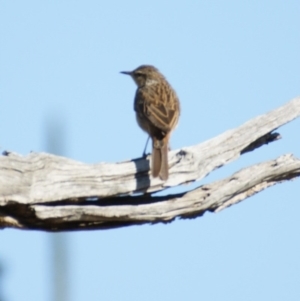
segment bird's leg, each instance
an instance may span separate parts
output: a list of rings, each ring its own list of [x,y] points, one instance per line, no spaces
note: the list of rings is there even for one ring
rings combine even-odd
[[[143,152],[142,157],[146,157],[147,156],[146,151],[150,136],[148,136],[145,147]]]

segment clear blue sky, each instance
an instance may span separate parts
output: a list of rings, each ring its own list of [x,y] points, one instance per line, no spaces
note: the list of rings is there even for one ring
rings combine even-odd
[[[25,155],[32,151],[47,151],[47,123],[57,123],[57,132],[64,135],[64,155],[83,162],[92,163],[104,161],[117,162],[140,156],[147,136],[136,125],[133,110],[134,83],[118,71],[133,69],[142,64],[153,64],[163,72],[178,93],[183,108],[180,123],[170,142],[174,149],[199,143],[279,106],[300,94],[300,0],[282,1],[157,1],[15,1],[0,1],[0,150],[10,150]],[[198,219],[173,222],[167,225],[144,226],[105,231],[77,232],[67,233],[70,301],[97,300],[198,300],[231,301],[300,300],[300,235],[299,204],[300,184],[299,180],[278,185],[218,214],[206,214]],[[52,301],[52,287],[51,234],[7,229],[0,232],[0,260],[3,271],[0,281],[0,297],[5,301],[33,300]],[[291,152],[300,157],[299,129],[300,121],[296,120],[280,129],[283,139],[243,156],[237,161],[215,172],[201,182],[205,183],[227,176],[243,167]],[[195,186],[184,186],[185,191]]]

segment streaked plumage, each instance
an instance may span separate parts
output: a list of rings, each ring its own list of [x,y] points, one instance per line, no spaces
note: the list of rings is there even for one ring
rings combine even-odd
[[[149,134],[152,139],[152,176],[155,177],[159,176],[163,180],[168,180],[168,154],[169,140],[171,132],[177,125],[180,113],[180,107],[179,100],[176,93],[163,75],[155,67],[148,65],[143,65],[130,72],[121,72],[121,73],[130,75],[138,86],[134,101],[134,109],[136,113],[136,118],[140,127]]]

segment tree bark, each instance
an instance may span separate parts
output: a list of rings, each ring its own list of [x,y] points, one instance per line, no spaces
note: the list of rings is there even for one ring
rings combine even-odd
[[[264,115],[258,116],[235,129],[229,130],[218,136],[197,145],[176,150],[169,153],[170,176],[168,181],[164,182],[157,178],[151,178],[149,171],[150,156],[114,164],[110,163],[86,164],[65,158],[44,153],[31,153],[25,157],[14,153],[5,152],[0,158],[0,228],[11,227],[23,229],[36,229],[50,231],[105,229],[148,223],[169,222],[177,217],[188,218],[200,216],[207,211],[217,212],[227,207],[243,200],[262,190],[275,184],[300,176],[300,160],[295,158],[290,154],[283,155],[276,159],[245,168],[229,177],[184,193],[157,197],[150,194],[167,188],[200,180],[215,169],[235,160],[241,155],[269,143],[276,141],[282,137],[274,130],[298,117],[300,113],[300,96],[284,105]]]

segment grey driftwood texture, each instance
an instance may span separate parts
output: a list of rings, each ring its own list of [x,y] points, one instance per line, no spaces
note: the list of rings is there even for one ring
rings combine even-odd
[[[5,152],[0,158],[0,228],[11,227],[23,229],[36,229],[49,231],[105,229],[148,223],[169,222],[177,218],[191,218],[200,216],[207,211],[217,212],[231,205],[241,201],[262,190],[277,183],[293,179],[300,175],[300,160],[295,158],[290,154],[283,155],[276,159],[248,167],[222,180],[183,193],[157,197],[150,194],[168,188],[201,179],[217,168],[239,158],[240,155],[282,138],[274,130],[300,116],[300,96],[284,105],[264,115],[258,116],[235,129],[229,130],[214,138],[197,145],[169,152],[170,178],[166,183],[156,179],[152,179],[149,174],[149,157],[117,163],[86,164],[65,158],[44,153],[31,153],[26,156]]]

